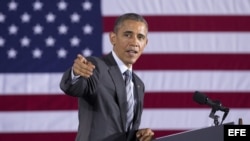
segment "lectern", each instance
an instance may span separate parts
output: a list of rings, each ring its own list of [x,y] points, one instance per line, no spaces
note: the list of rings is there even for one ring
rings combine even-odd
[[[199,129],[192,130],[183,132],[170,135],[161,137],[155,139],[155,141],[224,141],[224,124],[221,125],[208,127],[207,127]],[[229,123],[225,123],[228,124],[232,125],[235,123],[231,122]]]

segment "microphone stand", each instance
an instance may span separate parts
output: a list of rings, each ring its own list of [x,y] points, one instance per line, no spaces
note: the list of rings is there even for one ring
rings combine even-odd
[[[214,125],[217,126],[219,125],[219,116],[214,114],[216,113],[216,111],[220,110],[219,107],[219,105],[221,105],[220,101],[217,100],[212,102],[217,103],[216,105],[212,106],[212,109],[209,116],[211,118],[214,120]],[[225,108],[227,109],[223,110],[224,114],[223,116],[220,124],[222,124],[226,117],[227,117],[229,110],[229,108]]]
[[[217,109],[213,107],[209,115],[209,117],[213,119],[214,121],[214,125],[217,126],[219,125],[219,116],[214,114],[216,113],[216,112],[217,110]]]

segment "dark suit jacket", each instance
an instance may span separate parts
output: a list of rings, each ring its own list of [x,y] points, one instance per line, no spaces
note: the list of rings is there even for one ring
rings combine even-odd
[[[132,130],[127,134],[125,129],[126,119],[126,95],[125,84],[121,73],[111,53],[110,53],[102,58],[92,57],[87,58],[87,60],[91,61],[96,67],[92,76],[88,79],[81,77],[79,79],[76,83],[72,84],[71,72],[71,68],[66,71],[63,75],[62,79],[60,83],[60,88],[68,95],[78,97],[79,107],[79,123],[77,136],[75,141],[135,141],[135,133],[138,129],[140,124],[143,106],[144,92],[144,85],[140,78],[135,74],[133,72],[133,80],[135,88],[135,98],[136,100],[135,117],[133,121],[133,126]]]

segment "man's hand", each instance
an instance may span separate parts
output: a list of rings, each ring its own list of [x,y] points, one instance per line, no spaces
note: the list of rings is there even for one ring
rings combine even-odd
[[[139,129],[136,134],[137,139],[140,141],[152,141],[154,138],[154,133],[151,129],[147,128],[143,129]]]
[[[87,59],[82,56],[83,55],[78,54],[76,59],[74,60],[73,69],[74,75],[79,75],[83,77],[88,78],[93,74],[93,71],[95,67],[90,61],[86,60]]]

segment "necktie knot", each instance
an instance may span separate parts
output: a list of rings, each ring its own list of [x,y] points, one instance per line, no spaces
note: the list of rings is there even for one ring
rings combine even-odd
[[[128,70],[124,72],[125,78],[125,83],[127,86],[132,79],[132,72],[129,70]]]

